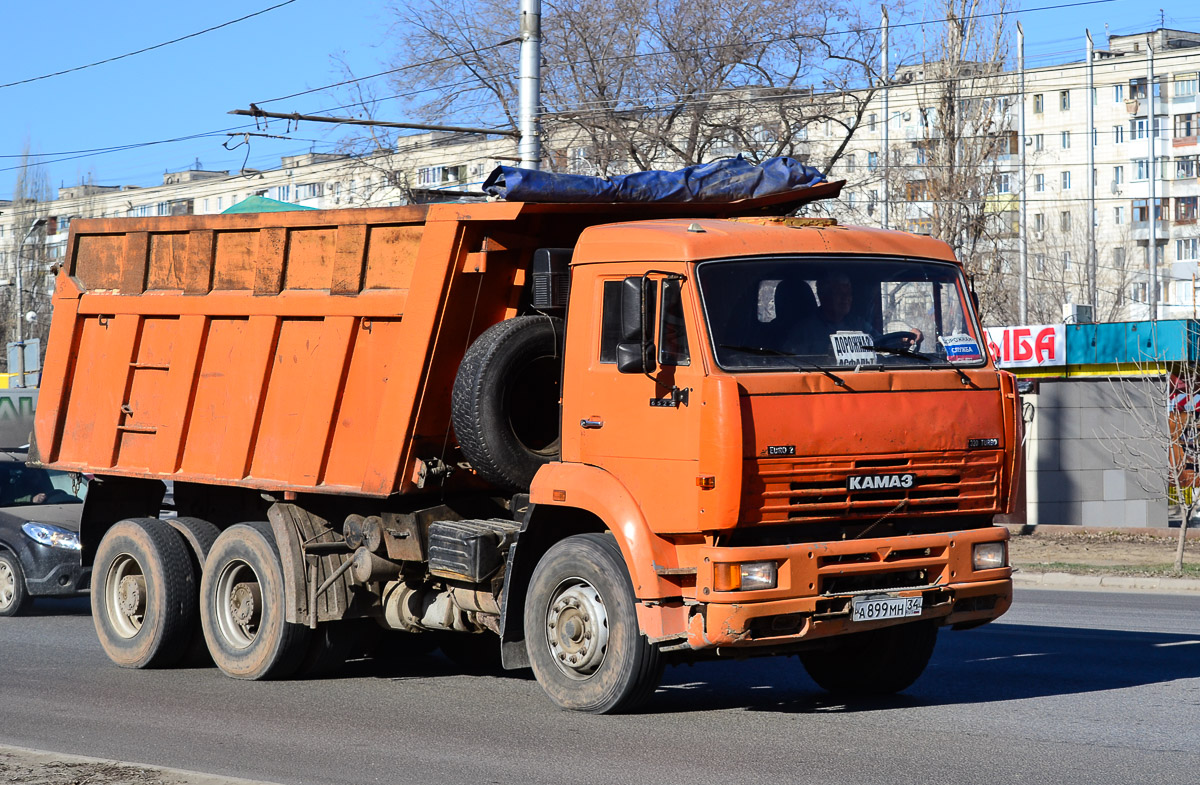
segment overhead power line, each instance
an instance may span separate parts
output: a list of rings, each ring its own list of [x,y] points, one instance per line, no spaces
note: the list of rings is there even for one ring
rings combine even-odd
[[[296,2],[296,0],[283,0],[285,1],[250,14],[164,42],[87,64],[42,75],[28,78],[0,85],[0,89],[26,84],[79,71],[109,63],[155,50],[203,35],[261,15]]]

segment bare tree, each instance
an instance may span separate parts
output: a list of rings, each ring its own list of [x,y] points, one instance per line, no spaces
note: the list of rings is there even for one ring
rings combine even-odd
[[[35,313],[33,322],[22,321],[20,328],[24,339],[40,338],[43,351],[49,322],[50,300],[46,284],[49,266],[45,241],[47,228],[44,224],[33,228],[37,219],[46,217],[48,203],[52,196],[46,169],[32,152],[31,143],[27,141],[23,148],[13,190],[11,209],[13,219],[8,258],[12,260],[8,277],[13,280],[9,297],[9,304],[0,315],[0,326],[6,341],[15,341],[18,330],[18,320],[24,320],[27,313]],[[16,284],[17,265],[20,265],[22,285],[19,293]]]
[[[551,168],[601,174],[697,163],[737,153],[756,159],[777,155],[807,156],[807,131],[829,122],[840,138],[849,138],[858,126],[877,83],[878,36],[850,4],[824,0],[799,5],[772,0],[546,0],[542,18],[542,82],[543,124]],[[441,121],[515,129],[517,51],[510,43],[518,28],[512,0],[422,0],[393,6],[398,50],[391,65],[400,69],[392,83],[397,92],[412,95],[411,108],[421,116]],[[832,145],[824,160],[810,162],[826,170],[843,153],[845,143]]]
[[[1173,365],[1169,372],[1163,374],[1147,362],[1136,365],[1137,375],[1109,380],[1116,402],[1115,410],[1123,417],[1124,425],[1107,429],[1102,442],[1112,456],[1113,463],[1135,478],[1144,491],[1159,494],[1178,507],[1181,517],[1173,568],[1176,573],[1182,573],[1186,534],[1191,520],[1200,507],[1200,413],[1196,404],[1200,395],[1200,363],[1184,362]],[[1194,342],[1196,335],[1189,335],[1188,344]]]
[[[1060,322],[1064,303],[1086,302],[1090,278],[1086,263],[1089,251],[1086,223],[1086,204],[1064,201],[1044,203],[1032,217],[1030,256],[1028,314],[1031,323]],[[1098,302],[1093,303],[1095,319],[1100,322],[1116,321],[1126,316],[1130,305],[1134,302],[1134,285],[1145,272],[1135,264],[1136,242],[1126,224],[1110,234],[1110,244],[1098,250],[1096,295]],[[1009,315],[1015,319],[1016,310]]]
[[[907,174],[899,179],[899,193],[885,194],[885,198],[904,202],[908,227],[923,230],[947,242],[964,263],[982,300],[985,320],[1002,323],[1008,315],[1007,296],[1017,288],[1008,250],[1014,247],[1015,175],[1007,158],[1018,151],[1009,108],[1015,84],[1004,68],[1007,51],[1006,0],[941,0],[935,7],[943,22],[922,27],[916,43],[922,55],[921,64],[898,72],[896,82],[913,84],[922,135],[905,151],[897,149],[892,155]]]

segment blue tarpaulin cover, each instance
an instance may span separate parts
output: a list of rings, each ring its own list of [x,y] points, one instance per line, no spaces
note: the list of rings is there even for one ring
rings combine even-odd
[[[729,202],[797,190],[822,183],[826,178],[818,170],[787,157],[776,157],[756,165],[739,157],[691,166],[675,171],[646,171],[606,178],[546,172],[507,166],[497,167],[483,184],[484,192],[511,201],[608,203],[621,202]]]

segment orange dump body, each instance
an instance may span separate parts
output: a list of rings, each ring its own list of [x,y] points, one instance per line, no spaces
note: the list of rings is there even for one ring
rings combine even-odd
[[[458,365],[469,343],[487,327],[514,314],[526,299],[528,258],[537,247],[572,247],[585,226],[636,216],[647,208],[637,205],[539,205],[497,203],[254,214],[73,221],[68,262],[59,276],[35,433],[35,456],[48,466],[115,476],[139,476],[266,489],[384,496],[418,490],[422,459],[447,457],[454,441],[449,419],[449,394]]]

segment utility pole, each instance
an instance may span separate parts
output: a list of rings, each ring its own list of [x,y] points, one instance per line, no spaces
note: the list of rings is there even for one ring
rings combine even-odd
[[[520,0],[519,121],[520,134],[519,151],[522,168],[540,169],[542,157],[540,139],[540,25],[541,0]]]
[[[890,200],[889,183],[889,160],[890,156],[889,139],[890,116],[889,111],[889,88],[890,82],[889,59],[889,19],[887,7],[881,6],[882,19],[881,30],[881,61],[883,85],[882,90],[882,114],[883,118],[882,141],[883,175],[882,200],[882,228],[886,229],[890,228],[889,217],[889,204]]]
[[[1028,238],[1027,215],[1027,149],[1025,107],[1025,86],[1024,41],[1023,28],[1019,20],[1017,24],[1017,53],[1019,88],[1019,118],[1019,173],[1020,179],[1019,210],[1019,275],[1018,302],[1019,324],[1028,324]]]
[[[1090,30],[1085,29],[1087,61],[1086,79],[1087,157],[1087,184],[1088,204],[1087,227],[1087,266],[1089,303],[1095,314],[1097,307],[1097,281],[1098,269],[1095,230],[1096,214],[1096,197],[1095,193],[1096,179],[1094,139],[1095,135],[1094,104],[1094,46]]]
[[[1158,270],[1156,224],[1157,220],[1156,189],[1155,130],[1154,123],[1155,115],[1153,35],[1147,37],[1147,81],[1146,85],[1148,158],[1149,170],[1148,174],[1149,188],[1148,211],[1149,226],[1148,239],[1149,297],[1150,313],[1149,317],[1151,321],[1157,320],[1158,310]]]

